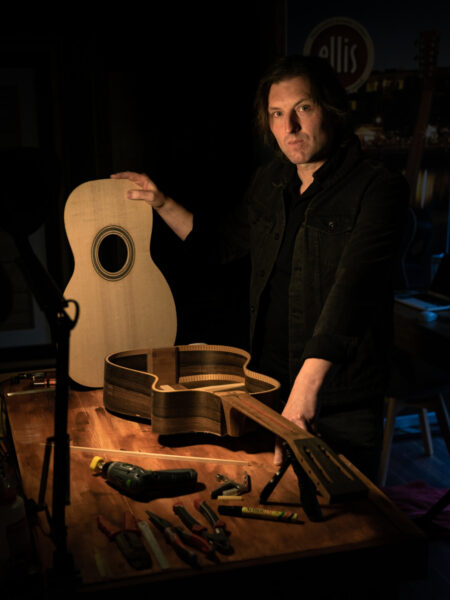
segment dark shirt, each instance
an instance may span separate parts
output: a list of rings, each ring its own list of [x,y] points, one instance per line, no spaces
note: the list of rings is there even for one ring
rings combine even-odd
[[[252,355],[259,370],[270,375],[280,381],[283,387],[288,387],[289,379],[288,337],[289,291],[289,285],[291,274],[292,253],[297,233],[303,221],[308,200],[308,191],[301,196],[300,191],[301,182],[296,173],[284,193],[284,198],[286,221],[286,227],[278,256],[270,278],[263,295],[252,351]]]

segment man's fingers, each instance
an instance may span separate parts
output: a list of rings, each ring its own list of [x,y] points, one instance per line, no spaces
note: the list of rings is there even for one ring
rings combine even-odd
[[[146,174],[127,171],[123,171],[125,172],[121,172],[115,173],[110,175],[110,178],[115,179],[126,179],[131,181],[143,187],[146,185],[154,183],[150,179]]]
[[[137,190],[129,190],[126,195],[128,199],[139,201],[143,201],[147,203],[154,208],[158,209],[164,205],[166,200],[165,196],[156,190],[150,190],[141,189]]]
[[[310,433],[315,433],[316,429],[316,423],[314,418],[309,419],[305,415],[299,416],[296,414],[291,413],[286,410],[282,412],[282,416],[283,416],[293,423],[306,431]]]
[[[128,199],[134,200],[138,200],[145,201],[151,203],[155,200],[155,190],[129,190],[126,194]]]
[[[276,466],[280,466],[283,462],[284,455],[280,440],[278,439],[276,440],[274,451],[273,462]]]
[[[303,429],[307,430],[308,428],[307,423],[307,419],[303,416],[299,416],[295,413],[290,413],[286,410],[282,412],[282,416],[283,416],[291,422],[300,427]]]

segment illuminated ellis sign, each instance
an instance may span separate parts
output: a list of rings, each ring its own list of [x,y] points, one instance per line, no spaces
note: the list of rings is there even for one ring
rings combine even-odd
[[[303,54],[319,56],[327,60],[336,71],[342,83],[348,92],[356,91],[368,78],[372,70],[374,61],[374,53],[372,40],[364,27],[352,19],[335,17],[324,21],[315,27],[306,40]]]

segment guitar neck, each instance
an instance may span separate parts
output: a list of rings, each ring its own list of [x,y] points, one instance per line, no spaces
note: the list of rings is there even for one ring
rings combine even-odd
[[[410,186],[413,201],[414,200],[417,188],[417,184],[422,158],[425,140],[425,134],[429,119],[431,107],[434,84],[434,77],[439,44],[439,33],[436,31],[430,31],[421,33],[419,44],[419,56],[420,74],[422,81],[422,89],[417,119],[414,130],[407,163],[405,176]]]
[[[321,438],[309,433],[293,423],[269,407],[263,405],[257,400],[245,392],[235,391],[228,391],[217,394],[221,396],[226,421],[230,423],[234,420],[232,411],[239,411],[274,433],[288,444],[296,459],[318,490],[326,502],[331,503],[367,496],[367,488]]]
[[[232,422],[231,410],[235,409],[244,414],[262,426],[268,429],[286,441],[292,443],[297,439],[310,439],[315,437],[281,415],[270,407],[264,405],[249,394],[241,391],[228,391],[224,392],[218,392],[221,398],[225,413],[225,420]]]
[[[412,142],[409,153],[405,176],[410,186],[413,195],[416,190],[424,146],[426,129],[428,124],[433,93],[431,89],[424,89],[422,93],[418,117],[415,128]]]

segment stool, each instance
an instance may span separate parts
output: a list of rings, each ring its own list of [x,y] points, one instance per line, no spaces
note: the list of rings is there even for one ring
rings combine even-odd
[[[389,389],[386,398],[386,421],[384,431],[378,481],[379,486],[385,486],[394,434],[395,418],[403,411],[412,409],[418,413],[423,437],[426,456],[431,456],[433,452],[433,445],[428,416],[429,411],[435,412],[438,424],[450,455],[450,421],[445,398],[445,394],[450,391],[450,375],[439,370],[419,359],[410,356],[405,353],[396,352]]]

